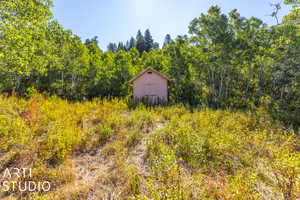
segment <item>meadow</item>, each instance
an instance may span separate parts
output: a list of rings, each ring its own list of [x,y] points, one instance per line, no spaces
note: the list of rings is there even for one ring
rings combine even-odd
[[[196,109],[188,109],[183,106],[148,107],[141,105],[134,108],[129,107],[124,100],[117,99],[107,100],[96,99],[92,101],[72,103],[57,97],[47,97],[37,94],[30,98],[0,97],[0,174],[3,174],[5,169],[24,168],[32,168],[32,177],[12,177],[13,181],[21,182],[32,181],[38,182],[47,181],[51,182],[51,190],[47,192],[43,191],[32,192],[4,191],[0,189],[0,199],[10,200],[19,199],[51,200],[102,199],[136,199],[140,200],[155,199],[173,200],[204,199],[246,199],[291,200],[300,198],[300,148],[299,137],[293,131],[286,128],[279,122],[272,120],[264,109],[259,109],[255,112],[242,112],[226,110]],[[5,180],[0,176],[0,182]]]

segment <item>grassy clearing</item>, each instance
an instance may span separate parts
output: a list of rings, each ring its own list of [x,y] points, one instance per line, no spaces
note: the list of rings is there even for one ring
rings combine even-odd
[[[0,192],[0,199],[35,199],[39,200],[54,199],[138,199],[142,200],[151,199],[272,199],[295,199],[300,198],[300,166],[299,139],[291,132],[286,131],[281,125],[271,121],[267,115],[262,111],[252,114],[238,112],[205,110],[191,112],[181,106],[149,108],[141,106],[131,110],[122,100],[95,100],[90,102],[72,103],[54,97],[46,98],[38,95],[28,100],[13,97],[7,98],[0,98],[0,167],[1,173],[5,168],[24,167],[33,168],[33,175],[32,179],[36,181],[47,180],[51,182],[53,186],[49,193],[24,193]]]

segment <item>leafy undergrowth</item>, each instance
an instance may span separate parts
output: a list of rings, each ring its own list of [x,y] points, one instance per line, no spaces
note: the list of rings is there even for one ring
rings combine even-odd
[[[76,103],[70,103],[55,97],[46,98],[38,95],[28,100],[12,97],[8,98],[0,97],[0,175],[5,169],[22,168],[32,168],[32,181],[48,181],[52,183],[50,192],[4,192],[0,190],[0,199],[72,200],[79,199],[137,199],[141,200],[154,199],[174,200],[197,199],[282,199],[291,200],[300,198],[300,168],[299,138],[270,119],[262,110],[252,114],[239,112],[204,110],[192,112],[180,106],[148,108],[142,106],[130,110],[122,100],[95,100],[90,102]]]

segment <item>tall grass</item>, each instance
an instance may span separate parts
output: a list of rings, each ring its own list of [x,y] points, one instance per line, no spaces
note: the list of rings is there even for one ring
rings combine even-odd
[[[89,102],[71,103],[56,97],[50,97],[46,98],[38,94],[29,99],[22,99],[14,97],[0,97],[0,172],[7,168],[22,167],[34,168],[33,180],[47,180],[53,182],[54,186],[50,192],[21,194],[15,193],[0,193],[0,199],[31,199],[87,199],[91,195],[96,199],[105,198],[110,195],[120,199],[291,199],[300,198],[300,167],[299,138],[292,132],[286,130],[279,124],[273,121],[262,111],[250,114],[239,112],[225,111],[201,110],[192,112],[180,106],[162,107],[146,107],[141,105],[133,109],[129,109],[125,101],[116,99],[112,100],[94,100]],[[78,185],[78,174],[74,163],[77,158],[85,155],[93,156],[104,161],[104,165],[110,165],[108,174],[96,174],[94,185]]]

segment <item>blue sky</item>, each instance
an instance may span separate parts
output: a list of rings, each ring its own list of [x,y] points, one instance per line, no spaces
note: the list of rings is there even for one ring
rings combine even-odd
[[[205,13],[211,5],[219,5],[224,13],[229,13],[232,9],[237,8],[241,15],[247,17],[254,16],[259,18],[271,25],[275,23],[275,20],[269,16],[272,11],[269,3],[275,3],[281,0],[84,0],[54,0],[54,9],[53,7],[54,16],[66,29],[70,29],[84,40],[94,36],[98,36],[101,49],[106,49],[108,42],[117,42],[121,41],[125,42],[132,36],[136,36],[137,30],[140,29],[144,32],[148,27],[151,31],[153,38],[161,44],[166,34],[169,33],[174,38],[178,35],[182,35],[188,33],[188,26],[192,19],[199,16],[201,13]],[[288,13],[288,8],[284,6],[280,13],[280,17]]]

